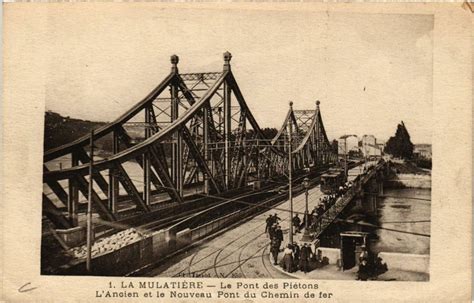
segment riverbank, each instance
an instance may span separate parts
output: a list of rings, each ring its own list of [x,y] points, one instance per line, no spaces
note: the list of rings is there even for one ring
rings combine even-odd
[[[431,175],[431,170],[423,168],[416,166],[416,164],[410,161],[400,160],[390,160],[389,163],[392,170],[397,174],[405,174],[426,175]]]
[[[391,173],[384,181],[384,186],[388,188],[416,188],[431,189],[431,170],[423,168],[418,167],[415,163],[408,161],[401,160],[399,161],[390,161],[389,164],[391,169]]]
[[[431,189],[431,174],[409,174],[401,173],[393,176],[387,180],[384,181],[384,186],[388,188],[396,189],[405,188],[414,188]]]

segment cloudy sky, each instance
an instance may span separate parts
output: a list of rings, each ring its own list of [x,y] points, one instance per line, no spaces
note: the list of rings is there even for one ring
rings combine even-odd
[[[147,7],[137,7],[131,10],[110,10],[105,14],[89,11],[70,11],[56,12],[48,17],[49,36],[44,41],[48,51],[46,108],[71,117],[100,121],[114,120],[153,89],[170,72],[169,56],[175,53],[180,56],[180,72],[220,71],[222,67],[222,52],[229,50],[232,54],[232,69],[242,91],[254,115],[262,127],[279,127],[286,113],[289,99],[295,102],[295,109],[314,109],[316,100],[320,100],[324,124],[331,139],[350,132],[358,135],[372,134],[383,141],[395,133],[397,123],[404,120],[414,143],[430,143],[432,118],[432,40],[433,18],[428,15],[368,14],[266,11],[151,9]]]

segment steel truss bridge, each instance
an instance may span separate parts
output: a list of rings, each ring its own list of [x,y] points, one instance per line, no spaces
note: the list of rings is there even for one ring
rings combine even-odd
[[[252,181],[267,180],[284,177],[288,171],[290,147],[294,172],[320,167],[337,161],[337,154],[327,137],[322,121],[319,100],[312,110],[294,110],[292,104],[275,138],[266,138],[254,117],[233,75],[230,63],[232,55],[228,51],[224,55],[224,64],[222,72],[194,73],[179,73],[178,68],[179,57],[175,55],[171,56],[171,73],[143,99],[114,121],[95,130],[92,135],[86,135],[72,142],[45,152],[43,160],[43,212],[57,228],[70,228],[78,225],[78,215],[86,212],[85,204],[80,202],[80,196],[88,197],[89,181],[93,179],[94,187],[91,194],[94,209],[103,221],[116,221],[120,219],[120,204],[134,205],[134,215],[153,212],[157,196],[167,203],[184,203],[187,188],[200,189],[204,195],[221,195],[246,186]],[[113,141],[112,153],[94,159],[92,179],[89,172],[90,145],[105,139]],[[64,167],[52,169],[50,164],[65,159],[71,164]],[[135,167],[134,173],[130,171],[130,167]],[[138,167],[139,177],[135,176]]]

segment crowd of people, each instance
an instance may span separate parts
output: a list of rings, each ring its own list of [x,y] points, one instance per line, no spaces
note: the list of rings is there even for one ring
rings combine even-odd
[[[309,216],[309,220],[308,225],[311,230],[315,231],[317,227],[321,225],[322,218],[326,211],[332,207],[340,197],[350,189],[354,185],[350,180],[339,187],[339,189],[335,193],[321,197],[318,204],[313,209]],[[303,219],[303,226],[305,223]]]
[[[300,270],[306,273],[313,269],[323,266],[324,262],[328,263],[327,258],[322,258],[320,250],[316,253],[314,252],[309,243],[305,243],[300,246],[295,242],[288,244],[283,250],[281,246],[284,239],[283,237],[283,233],[279,224],[280,219],[276,213],[274,215],[270,215],[266,220],[266,232],[271,239],[270,246],[270,250],[274,264],[275,265],[280,265],[286,272],[293,272],[297,270]],[[297,233],[301,228],[301,221],[297,215],[293,218],[292,222],[295,227],[297,226]],[[278,263],[278,255],[283,251],[283,259]]]
[[[314,252],[311,245],[306,242],[300,245],[296,242],[287,245],[283,252],[283,257],[279,264],[285,271],[291,273],[299,270],[306,273],[314,269],[319,268],[325,265],[329,264],[329,260],[325,257],[323,258],[320,249]]]
[[[282,244],[284,239],[282,230],[279,221],[281,220],[276,213],[267,217],[265,231],[271,240],[270,245],[270,251],[274,265],[279,265],[286,271],[291,273],[300,270],[305,273],[328,264],[328,259],[323,257],[320,250],[313,251],[312,246],[308,243],[299,244],[295,242],[289,244],[282,249]],[[341,185],[335,193],[319,198],[319,202],[308,216],[308,225],[311,231],[315,231],[318,225],[320,226],[324,215],[336,202],[341,197],[353,186],[353,182],[349,181]],[[370,256],[365,248],[359,257],[359,263],[358,280],[365,280],[387,270],[385,265],[381,263],[381,259]],[[306,223],[306,218],[301,219],[297,213],[291,220],[294,233],[299,233]],[[283,257],[279,262],[278,257],[282,251]]]

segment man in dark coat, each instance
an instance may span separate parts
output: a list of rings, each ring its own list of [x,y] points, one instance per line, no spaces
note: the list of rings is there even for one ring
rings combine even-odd
[[[297,213],[292,219],[292,223],[295,231],[295,233],[299,233],[300,232],[300,228],[301,220],[298,215]]]
[[[295,269],[298,268],[299,261],[300,255],[300,248],[299,246],[295,241],[292,246],[293,253],[294,267]]]
[[[304,243],[303,247],[301,248],[299,262],[299,269],[305,273],[305,275],[308,271],[309,264],[309,260],[311,255],[311,249],[308,245],[307,243]]]
[[[279,225],[278,224],[275,232],[275,238],[281,242],[279,243],[283,242],[283,233],[281,229],[281,226]]]
[[[362,259],[360,264],[359,265],[359,269],[357,273],[357,276],[358,274],[357,280],[367,281],[370,276],[370,269],[368,263],[366,259]]]
[[[269,233],[268,234],[270,233],[270,229],[273,223],[273,219],[272,215],[268,215],[270,216],[266,219],[266,222],[265,233]]]
[[[270,226],[269,230],[269,234],[271,240],[272,239],[276,236],[277,225],[278,224],[274,223]]]
[[[276,237],[273,237],[270,244],[270,251],[273,257],[274,263],[274,265],[277,265],[278,263],[278,254],[280,250],[280,248],[281,242],[276,239]]]

